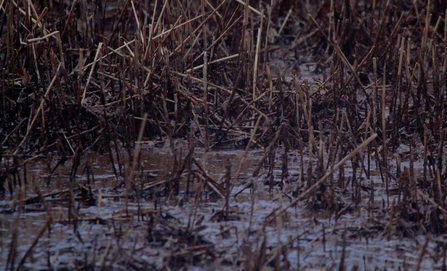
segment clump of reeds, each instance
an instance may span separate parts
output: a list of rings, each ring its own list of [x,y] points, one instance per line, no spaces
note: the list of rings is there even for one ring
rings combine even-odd
[[[26,169],[21,177],[19,171],[37,158],[49,158],[54,151],[61,157],[56,166],[48,162],[50,173],[67,160],[71,161],[70,185],[68,189],[70,220],[76,226],[75,194],[81,189],[88,199],[93,197],[90,189],[77,188],[74,183],[87,151],[106,153],[116,176],[123,176],[127,199],[135,194],[140,202],[142,192],[164,185],[163,196],[178,196],[181,181],[186,180],[188,198],[190,181],[197,180],[225,200],[225,208],[217,214],[223,220],[230,220],[230,168],[223,185],[210,177],[193,156],[196,144],[208,150],[220,148],[263,148],[264,152],[252,176],[257,177],[265,164],[269,191],[278,186],[287,193],[287,187],[293,187],[292,199],[287,207],[273,211],[266,221],[271,222],[305,199],[314,210],[328,209],[337,219],[367,198],[373,206],[376,198],[381,197],[389,220],[384,223],[390,235],[393,228],[407,233],[431,231],[438,234],[446,231],[445,153],[444,149],[445,129],[447,16],[445,4],[438,1],[370,2],[334,1],[312,4],[305,1],[272,3],[264,1],[254,4],[249,1],[162,1],[140,2],[129,1],[64,2],[42,1],[38,3],[5,1],[0,4],[0,60],[3,67],[0,71],[1,102],[0,107],[0,192],[14,194],[15,188],[27,185]],[[139,172],[139,144],[167,141],[171,147],[174,163],[171,175],[162,183],[140,183],[135,172]],[[270,264],[279,268],[280,247],[267,256],[262,242],[258,252],[247,250],[259,260],[256,265],[247,264],[247,269],[255,269]],[[290,179],[288,154],[294,150],[299,152],[300,176],[298,180]],[[315,63],[313,74],[320,76],[321,82],[300,77],[302,65],[310,59]],[[186,158],[174,146],[175,138],[188,138],[189,146]],[[379,172],[383,187],[377,195],[377,184],[370,180],[375,169]],[[271,64],[275,54],[283,58],[284,66],[276,67]],[[281,178],[275,180],[274,171],[280,156]],[[418,173],[414,166],[415,159],[423,160],[422,172]],[[398,150],[402,144],[410,146],[410,153],[404,155]],[[189,227],[184,240],[198,237]],[[213,257],[212,251],[204,245],[201,253]],[[183,261],[188,254],[175,254],[173,258]],[[121,147],[127,151],[127,165]],[[352,173],[346,174],[345,167],[351,167]],[[242,157],[235,176],[243,165]],[[157,235],[150,240],[161,240]]]

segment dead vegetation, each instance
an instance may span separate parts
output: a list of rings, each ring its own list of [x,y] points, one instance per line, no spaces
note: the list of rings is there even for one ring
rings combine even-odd
[[[350,236],[395,236],[406,237],[422,234],[442,235],[447,229],[445,138],[447,85],[447,5],[441,0],[421,1],[247,1],[38,1],[0,1],[0,85],[1,91],[0,118],[0,188],[3,198],[18,202],[3,213],[22,211],[27,205],[40,204],[49,216],[41,232],[55,224],[48,201],[66,206],[68,210],[64,223],[73,224],[75,234],[79,221],[94,221],[110,225],[136,217],[146,226],[146,246],[161,246],[170,243],[173,251],[155,269],[179,268],[185,264],[198,265],[215,261],[248,270],[260,270],[267,266],[277,269],[290,269],[286,251],[294,249],[294,241],[267,248],[265,235],[254,241],[244,241],[241,258],[230,260],[199,234],[203,229],[195,219],[203,189],[225,202],[224,207],[213,214],[212,221],[238,220],[242,217],[230,208],[232,186],[237,180],[247,154],[243,154],[236,167],[227,166],[224,179],[214,180],[195,157],[195,147],[202,147],[207,151],[238,148],[264,150],[252,177],[265,176],[264,183],[269,190],[286,195],[289,199],[287,206],[280,206],[265,217],[265,227],[280,223],[291,209],[301,203],[314,212],[326,210],[336,221],[359,208],[366,208],[371,223]],[[117,181],[113,191],[125,204],[125,215],[105,219],[78,217],[79,204],[97,205],[102,195],[90,185],[94,174],[86,161],[86,153],[106,154]],[[140,159],[142,145],[169,145],[172,155],[172,171],[166,179],[154,181],[144,173]],[[50,176],[67,160],[71,167],[67,184],[61,191],[43,193],[34,179],[30,180],[26,169],[37,161],[45,161]],[[193,206],[189,223],[169,224],[157,205],[178,199]],[[85,268],[120,266],[139,270],[147,267],[142,259],[81,262]],[[28,258],[27,252],[19,262],[15,253],[18,240],[15,232],[11,238],[7,268],[21,267]],[[289,174],[291,152],[296,153],[299,177]],[[142,212],[139,205],[146,201],[158,202],[150,212]],[[344,251],[348,229],[343,232],[343,252],[337,268],[344,269]],[[187,151],[176,147],[177,138],[188,142]],[[230,227],[221,229],[219,234],[225,236],[234,230]],[[236,195],[254,187],[249,181]],[[420,244],[420,257],[425,256],[426,244]],[[35,195],[26,195],[24,187],[32,187]],[[381,185],[371,181],[376,174],[380,176]],[[132,213],[128,208],[138,203],[138,212]],[[88,179],[81,184],[77,179],[80,174]],[[377,206],[377,198],[384,200]]]

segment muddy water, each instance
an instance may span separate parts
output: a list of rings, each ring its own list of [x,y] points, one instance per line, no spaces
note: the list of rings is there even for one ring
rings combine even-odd
[[[352,195],[335,188],[338,200],[343,201],[347,210],[337,217],[331,212],[322,209],[312,210],[308,201],[302,201],[272,222],[265,222],[272,211],[290,203],[297,186],[300,172],[298,154],[290,154],[288,169],[289,177],[282,187],[267,185],[267,167],[262,167],[259,177],[252,177],[252,173],[263,155],[262,151],[249,151],[238,176],[235,175],[244,151],[220,151],[207,153],[197,148],[194,157],[210,178],[220,182],[226,171],[226,165],[231,164],[232,186],[227,217],[222,216],[226,200],[214,194],[196,178],[186,198],[186,172],[182,175],[179,196],[162,194],[162,186],[143,191],[140,198],[131,192],[127,201],[121,177],[115,178],[108,156],[93,156],[83,161],[84,169],[78,170],[75,186],[90,185],[95,199],[92,203],[82,198],[82,193],[74,191],[76,211],[71,210],[73,215],[69,218],[68,200],[55,192],[68,190],[71,164],[67,163],[59,168],[49,177],[46,164],[38,163],[28,168],[28,179],[39,186],[42,194],[54,194],[45,197],[46,206],[40,202],[24,204],[17,193],[12,197],[3,197],[0,202],[0,268],[4,269],[15,251],[14,267],[18,266],[23,256],[28,253],[21,269],[100,269],[155,270],[164,269],[168,266],[173,269],[184,267],[191,270],[243,270],[255,265],[258,260],[271,262],[262,269],[276,268],[283,270],[338,270],[342,261],[347,270],[412,270],[419,266],[420,270],[430,270],[442,267],[440,245],[445,243],[442,237],[418,236],[397,236],[385,230],[388,225],[392,229],[395,225],[387,223],[387,200],[396,200],[396,196],[384,197],[385,187],[379,176],[372,176],[365,185],[373,184],[375,191],[374,203],[370,203],[370,192],[362,192],[362,199],[354,205],[351,199]],[[172,176],[174,161],[171,151],[167,148],[144,148],[141,153],[140,170],[135,173],[135,182],[144,186],[156,182],[162,182]],[[33,198],[36,194],[29,183],[22,198]],[[274,181],[281,182],[280,162],[274,169]],[[353,175],[348,163],[345,169],[346,175]],[[420,249],[427,242],[425,254],[420,254]],[[185,158],[187,150],[177,156]],[[87,175],[86,165],[91,169]]]

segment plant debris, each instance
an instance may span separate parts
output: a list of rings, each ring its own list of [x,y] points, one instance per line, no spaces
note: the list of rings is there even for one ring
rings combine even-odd
[[[61,269],[160,270],[201,268],[238,270],[365,269],[445,269],[447,220],[445,143],[447,86],[447,4],[442,1],[276,1],[58,1],[20,2],[7,0],[0,3],[0,94],[0,231],[0,266],[5,269]]]

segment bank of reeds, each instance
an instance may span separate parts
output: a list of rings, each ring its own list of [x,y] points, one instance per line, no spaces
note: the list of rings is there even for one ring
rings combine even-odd
[[[298,151],[301,170],[290,206],[306,199],[310,208],[331,210],[337,218],[360,202],[365,190],[373,203],[376,196],[374,184],[368,182],[373,170],[378,170],[385,187],[384,206],[389,216],[384,229],[410,234],[416,232],[443,233],[447,228],[446,217],[445,110],[447,86],[446,69],[447,23],[446,4],[442,1],[326,1],[201,1],[39,1],[0,1],[0,89],[1,191],[13,193],[14,187],[23,181],[18,171],[35,159],[57,153],[62,161],[72,159],[72,179],[76,176],[83,154],[88,151],[107,153],[116,175],[132,177],[138,158],[128,168],[122,168],[122,147],[132,156],[135,144],[172,143],[175,138],[182,138],[207,150],[223,148],[261,148],[265,150],[254,176],[267,164],[268,185],[272,187],[293,180],[288,174],[288,153],[293,150]],[[193,158],[194,149],[191,145],[187,159],[176,158],[177,166],[167,187],[168,192],[178,191],[178,183],[196,162],[197,174],[229,203],[228,185],[213,184]],[[281,156],[282,177],[279,182],[272,177],[277,154]],[[352,202],[340,203],[336,191],[350,191]],[[288,209],[280,209],[266,219],[271,222]],[[416,161],[422,162],[422,174],[415,172]],[[349,174],[344,171],[348,160],[352,169]],[[309,74],[319,78],[319,82],[306,78]],[[396,193],[398,201],[390,202],[389,198]],[[129,194],[133,183],[126,183]],[[411,146],[402,152],[401,145]],[[310,73],[305,70],[306,65],[313,69]],[[258,257],[266,262],[266,254]]]

